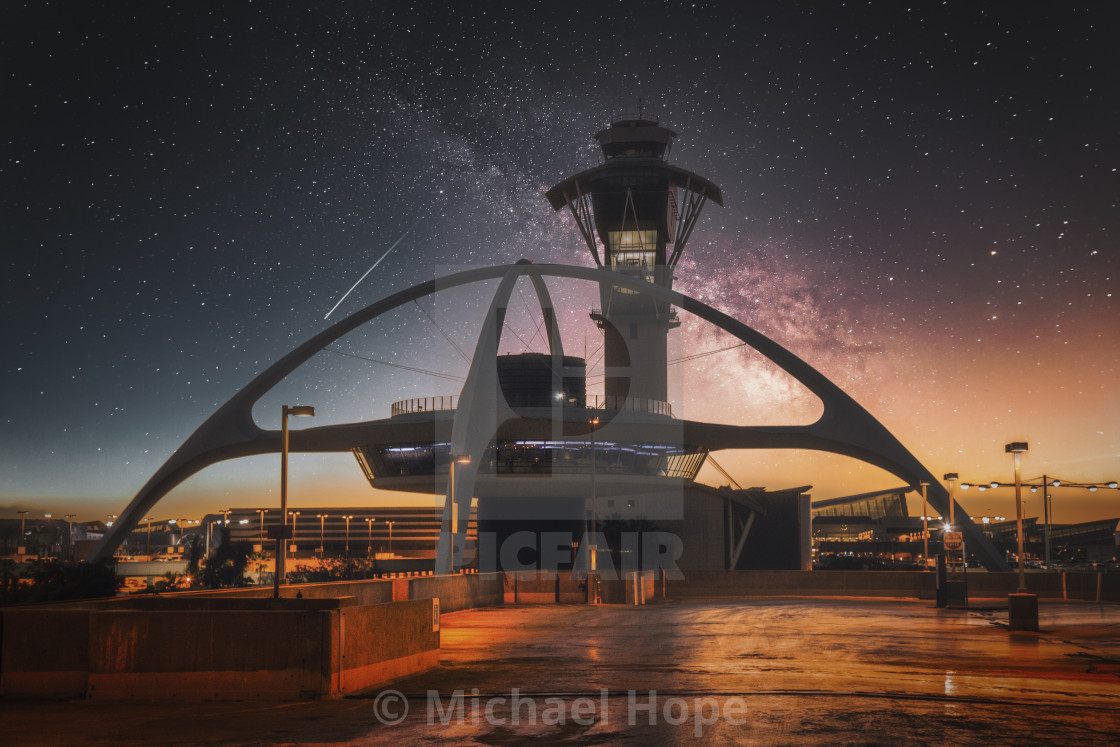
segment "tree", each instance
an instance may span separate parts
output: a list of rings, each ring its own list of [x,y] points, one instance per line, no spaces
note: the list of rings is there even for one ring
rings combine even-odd
[[[204,542],[201,534],[192,534],[186,543],[187,551],[187,561],[186,574],[191,577],[192,581],[198,577],[200,565],[204,555]]]
[[[111,558],[93,563],[45,559],[33,562],[21,577],[12,567],[7,573],[0,574],[0,604],[14,604],[61,601],[114,596],[122,580],[117,574],[115,561]]]
[[[160,578],[148,587],[143,593],[152,593],[157,594],[175,590],[179,588],[179,581],[184,575],[173,571],[168,571]]]
[[[374,560],[358,558],[325,560],[319,567],[300,566],[285,575],[289,583],[304,583],[325,582],[345,580],[359,580],[375,578],[382,574],[383,570]]]
[[[249,586],[250,580],[244,575],[249,562],[249,546],[244,542],[233,543],[230,539],[229,528],[223,526],[220,530],[219,543],[207,559],[201,575],[201,584],[212,589],[235,586]]]

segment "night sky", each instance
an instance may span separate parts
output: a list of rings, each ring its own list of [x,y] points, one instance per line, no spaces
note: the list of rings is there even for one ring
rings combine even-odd
[[[1110,3],[866,3],[600,2],[403,2],[279,3],[9,2],[3,24],[3,425],[0,435],[0,510],[75,511],[84,519],[119,512],[150,475],[212,411],[275,359],[328,325],[394,291],[461,267],[531,261],[592,264],[569,214],[550,210],[545,189],[602,159],[592,135],[614,114],[643,108],[679,134],[670,161],[721,185],[727,207],[708,206],[678,270],[677,288],[746,321],[822,370],[877,417],[936,474],[956,470],[964,480],[1012,479],[1006,441],[1029,440],[1023,475],[1092,482],[1120,477],[1120,309],[1112,291],[1120,260],[1117,46]],[[315,425],[387,417],[393,400],[456,392],[468,366],[435,325],[469,353],[491,289],[475,288],[372,323],[316,357],[262,400],[254,414],[263,427],[278,428],[280,404],[316,405]],[[674,364],[675,410],[686,417],[748,423],[808,423],[820,407],[759,355],[737,349]],[[742,485],[814,485],[814,499],[895,486],[896,477],[839,456],[769,451],[716,455]],[[176,489],[153,512],[157,518],[278,502],[277,456],[215,466]],[[370,491],[351,455],[293,458],[293,505],[401,503],[402,499]],[[597,301],[590,288],[556,284],[567,348],[593,358],[600,343],[586,313]],[[1118,493],[1059,492],[1057,522],[1120,515]],[[674,343],[674,359],[726,347],[734,341],[688,318]],[[503,340],[503,352],[544,349],[535,329],[527,314]],[[1014,514],[1009,491],[963,502],[974,513]],[[325,321],[338,299],[413,225],[396,248]],[[443,379],[362,358],[445,374]],[[718,485],[722,478],[706,467],[700,479]]]

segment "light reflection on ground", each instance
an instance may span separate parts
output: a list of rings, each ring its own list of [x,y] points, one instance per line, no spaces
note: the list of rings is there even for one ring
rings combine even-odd
[[[717,743],[893,744],[905,741],[962,744],[1113,744],[1120,729],[1120,605],[1041,603],[1039,633],[1008,633],[1005,609],[939,610],[926,601],[785,598],[664,603],[642,607],[555,605],[519,606],[450,613],[441,619],[442,659],[440,668],[406,678],[362,696],[342,700],[283,703],[0,702],[6,744],[275,744],[516,744],[530,740],[547,744],[687,744],[698,740]],[[410,710],[403,722],[385,726],[374,717],[375,697],[391,688],[405,695]],[[426,714],[431,690],[448,706],[456,689],[466,693],[463,717],[429,724]],[[590,709],[579,724],[568,711],[565,723],[541,723],[548,701],[570,710],[579,700]],[[521,707],[521,724],[512,724],[511,689],[536,702],[536,723],[527,723],[530,706]],[[695,715],[700,712],[721,717],[699,725]],[[690,717],[672,724],[682,708],[691,708]],[[649,723],[647,704],[654,703],[655,723]],[[479,716],[470,714],[475,692]]]

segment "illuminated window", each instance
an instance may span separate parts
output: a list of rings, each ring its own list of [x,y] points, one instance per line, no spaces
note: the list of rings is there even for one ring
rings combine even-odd
[[[657,237],[657,230],[608,231],[608,244],[611,267],[617,269],[651,267],[656,264]]]
[[[628,230],[608,232],[608,253],[611,269],[633,275],[652,282],[654,278],[654,270],[657,260],[657,230]],[[633,293],[634,291],[619,289],[625,293]]]

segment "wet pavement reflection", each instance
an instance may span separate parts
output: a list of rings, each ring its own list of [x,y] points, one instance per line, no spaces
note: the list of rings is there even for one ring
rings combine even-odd
[[[1039,633],[1008,632],[1006,609],[974,603],[972,610],[939,610],[926,601],[781,598],[671,602],[642,606],[532,605],[464,611],[442,616],[441,666],[346,700],[293,703],[0,703],[7,744],[444,744],[763,744],[895,744],[903,741],[936,744],[1115,744],[1120,730],[1120,606],[1079,603],[1042,603]]]

